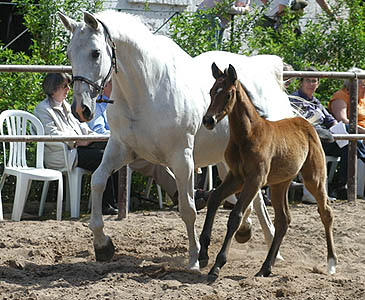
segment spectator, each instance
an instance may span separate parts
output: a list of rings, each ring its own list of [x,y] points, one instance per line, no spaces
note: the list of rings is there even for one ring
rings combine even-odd
[[[264,11],[264,20],[261,26],[266,27],[272,27],[275,31],[279,30],[280,24],[280,19],[283,15],[285,11],[285,8],[289,7],[290,8],[292,4],[293,0],[261,0],[262,3],[267,7]]]
[[[350,95],[349,91],[350,89],[350,79],[345,80],[342,88],[333,95],[329,103],[329,110],[334,116],[338,121],[341,121],[346,124],[349,124],[349,115]],[[365,80],[363,79],[358,81],[358,132],[362,134],[365,133]],[[347,72],[361,73],[365,72],[364,70],[357,68],[352,68]]]
[[[152,177],[156,183],[160,185],[166,192],[176,206],[178,203],[178,195],[176,183],[174,175],[169,168],[153,164],[141,158],[136,159],[128,165],[134,171],[136,171],[147,177]],[[110,129],[107,120],[106,109],[108,104],[104,102],[96,103],[95,114],[94,119],[87,123],[90,129],[100,134],[110,134]],[[208,197],[208,192],[201,190],[195,190],[195,201],[197,210],[204,208]],[[109,100],[112,90],[112,82],[110,81],[106,84],[102,98],[106,100]]]
[[[214,45],[216,49],[218,49],[222,41],[225,28],[227,28],[230,21],[226,16],[221,15],[209,14],[205,13],[201,14],[201,18],[208,18],[211,26],[215,32],[214,36],[215,40],[215,44]],[[236,0],[227,12],[230,15],[243,14],[250,10],[250,0]],[[222,2],[224,0],[205,0],[198,5],[198,11],[205,11],[216,7],[218,3]]]
[[[293,106],[300,111],[303,116],[307,119],[316,120],[314,124],[317,130],[322,128],[329,129],[338,123],[336,119],[328,112],[314,95],[319,85],[319,79],[314,77],[312,78],[300,78],[300,89],[291,94],[290,100]],[[322,141],[323,148],[326,155],[340,157],[338,184],[332,195],[340,199],[347,199],[347,188],[348,150],[348,146],[340,147],[337,142],[330,142]],[[316,202],[313,196],[304,188],[302,202],[308,204],[315,204]],[[311,68],[307,71],[316,71],[315,69]]]
[[[42,86],[47,97],[35,107],[34,113],[41,121],[45,129],[45,134],[49,135],[64,136],[90,135],[95,134],[86,124],[82,124],[72,115],[69,103],[65,100],[70,89],[69,85],[70,81],[70,77],[66,74],[62,73],[48,73],[44,79]],[[92,143],[85,141],[80,141],[75,143],[68,143],[69,148],[75,149],[73,159],[73,167],[79,167],[94,172],[101,162],[104,150],[98,143]],[[63,148],[64,146],[49,142],[51,143],[45,143],[45,163],[48,168],[60,169],[65,167]],[[116,206],[116,200],[112,180],[112,176],[107,180],[107,185],[103,195],[102,208],[103,215],[114,215],[118,213]]]

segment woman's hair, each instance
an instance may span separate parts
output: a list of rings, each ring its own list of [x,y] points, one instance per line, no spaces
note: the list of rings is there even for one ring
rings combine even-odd
[[[365,72],[365,71],[361,69],[356,67],[354,67],[350,68],[347,72],[360,73]],[[343,84],[343,88],[346,88],[348,91],[350,88],[350,79],[345,79]]]
[[[65,83],[65,82],[70,83],[71,81],[71,77],[69,74],[65,73],[48,73],[44,79],[42,84],[43,90],[47,96],[51,97],[57,89]]]

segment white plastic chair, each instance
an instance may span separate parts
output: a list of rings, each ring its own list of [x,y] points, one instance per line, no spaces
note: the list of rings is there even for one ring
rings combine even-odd
[[[3,142],[4,172],[0,184],[0,194],[4,185],[6,177],[10,175],[17,177],[16,184],[16,188],[12,213],[12,220],[16,221],[20,221],[31,184],[32,180],[35,180],[47,182],[55,180],[58,180],[57,205],[57,220],[61,220],[62,216],[62,209],[63,187],[62,173],[60,171],[44,168],[44,142],[37,142],[36,153],[36,163],[35,167],[29,167],[27,164],[26,142]],[[31,126],[37,135],[44,135],[44,128],[40,121],[33,115],[27,112],[18,110],[6,110],[0,114],[0,132],[2,136],[26,135],[30,133]],[[1,199],[0,200],[0,221],[3,217]]]
[[[80,203],[82,183],[82,179],[84,175],[91,174],[92,172],[82,168],[78,167],[72,168],[72,161],[70,161],[70,155],[71,151],[65,143],[59,143],[64,149],[64,153],[65,167],[59,170],[65,175],[66,183],[66,210],[70,210],[71,218],[76,218],[76,219],[80,217]],[[45,183],[45,187],[43,191],[42,196],[39,214],[41,216],[43,212],[44,205],[47,194],[49,183]]]
[[[357,159],[357,195],[363,198],[364,198],[365,179],[365,165],[361,159]]]
[[[330,156],[326,156],[326,164],[330,163],[329,171],[328,176],[328,183],[331,183],[333,179],[339,160],[340,162],[340,157]]]

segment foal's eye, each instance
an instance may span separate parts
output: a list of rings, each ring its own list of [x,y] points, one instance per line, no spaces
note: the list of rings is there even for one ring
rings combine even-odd
[[[92,57],[94,58],[98,58],[100,55],[100,50],[93,50],[92,53]]]

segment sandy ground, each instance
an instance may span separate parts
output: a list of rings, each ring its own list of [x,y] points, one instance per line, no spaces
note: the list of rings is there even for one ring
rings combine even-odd
[[[254,274],[258,271],[266,255],[266,248],[258,221],[253,213],[254,234],[251,240],[243,245],[233,242],[227,263],[221,271],[219,279],[210,285],[207,281],[207,274],[220,248],[225,230],[229,211],[221,209],[217,215],[210,253],[211,260],[207,268],[201,270],[201,274],[187,272],[185,268],[187,264],[187,240],[185,227],[177,212],[169,210],[161,211],[131,213],[128,219],[117,221],[112,217],[105,217],[105,232],[111,236],[116,247],[116,254],[111,262],[103,263],[95,262],[91,232],[88,228],[88,219],[58,222],[53,220],[12,222],[8,221],[0,222],[0,299],[187,299],[308,299],[365,299],[365,200],[359,200],[356,206],[343,201],[332,204],[335,214],[334,235],[339,264],[335,275],[326,275],[326,249],[324,237],[324,230],[315,206],[297,205],[291,203],[292,223],[280,249],[285,260],[277,263],[272,269],[273,273],[269,278],[255,278]],[[205,216],[204,210],[198,214],[197,228],[199,235]],[[273,210],[269,206],[269,213],[273,215]]]

